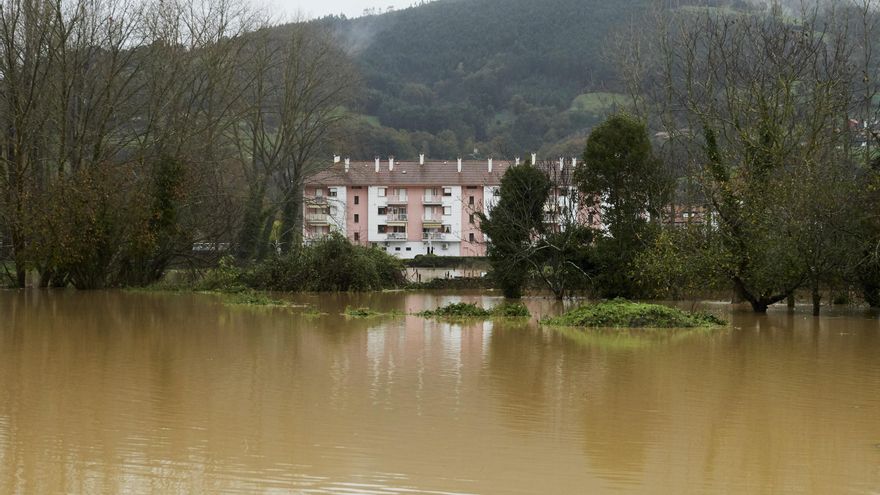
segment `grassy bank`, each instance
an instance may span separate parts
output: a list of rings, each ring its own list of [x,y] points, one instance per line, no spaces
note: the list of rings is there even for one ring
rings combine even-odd
[[[582,306],[557,317],[544,320],[545,324],[556,326],[571,327],[608,328],[696,328],[726,325],[726,322],[715,316],[710,314],[688,312],[667,306],[643,303],[638,303],[622,300],[614,300],[594,304],[590,304]]]

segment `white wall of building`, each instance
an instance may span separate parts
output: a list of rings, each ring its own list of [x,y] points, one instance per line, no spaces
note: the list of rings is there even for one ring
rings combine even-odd
[[[387,224],[387,215],[379,216],[377,211],[381,207],[387,207],[387,197],[388,189],[381,185],[381,188],[386,190],[386,197],[379,197],[380,186],[370,186],[368,189],[368,213],[367,217],[368,225],[368,242],[383,242],[387,240],[387,235],[378,233],[378,226],[382,224]]]
[[[447,207],[451,207],[451,215],[443,215],[443,225],[451,225],[451,240],[449,234],[446,239],[456,242],[461,242],[462,238],[462,212],[465,205],[462,195],[462,186],[451,186],[452,191],[451,196],[443,196],[443,201],[444,213]],[[439,249],[437,255],[442,254]],[[457,248],[460,253],[460,244]],[[450,186],[444,186],[444,189],[450,187]],[[449,253],[447,256],[454,256]],[[457,253],[455,256],[459,256]]]
[[[335,231],[347,236],[347,188],[343,186],[332,186],[326,191],[328,194],[331,189],[336,189],[336,197],[328,197],[328,205],[330,209],[330,219],[331,231]]]

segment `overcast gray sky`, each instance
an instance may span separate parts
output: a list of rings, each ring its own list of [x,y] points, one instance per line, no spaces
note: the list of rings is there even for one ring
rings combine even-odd
[[[418,0],[252,0],[258,5],[264,5],[270,7],[277,14],[288,17],[293,17],[299,13],[307,17],[317,17],[329,14],[338,14],[343,13],[348,17],[360,16],[365,8],[379,8],[382,12],[390,6],[401,8],[418,2]]]

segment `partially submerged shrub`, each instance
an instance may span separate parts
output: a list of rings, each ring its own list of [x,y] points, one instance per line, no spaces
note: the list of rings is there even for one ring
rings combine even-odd
[[[224,296],[224,303],[232,305],[263,306],[286,306],[289,304],[284,301],[270,297],[267,294],[251,290],[244,290],[244,291],[233,293]]]
[[[247,285],[255,288],[267,290],[290,291],[336,292],[380,290],[404,285],[403,265],[400,260],[378,249],[354,245],[343,236],[337,233],[309,246],[305,246],[284,257],[274,258],[257,266],[244,277]]]
[[[492,309],[492,316],[496,317],[513,318],[527,318],[531,316],[531,314],[525,305],[518,303],[504,303],[497,306]]]
[[[684,328],[707,327],[726,325],[726,322],[715,316],[710,314],[686,312],[675,308],[655,304],[637,303],[618,299],[610,301],[582,306],[566,313],[558,317],[545,320],[546,324],[559,326],[578,327],[654,328]]]
[[[241,270],[235,266],[234,258],[227,256],[221,259],[217,267],[207,271],[201,280],[195,286],[196,290],[205,291],[240,292],[246,288],[242,280],[243,274]]]
[[[421,317],[431,318],[462,319],[474,318],[475,319],[487,319],[495,317],[502,318],[530,317],[530,313],[524,305],[517,303],[503,303],[489,310],[480,307],[473,303],[453,303],[434,310],[427,310],[417,314]]]
[[[371,318],[385,316],[400,316],[404,313],[395,310],[387,313],[380,312],[366,307],[358,307],[356,308],[347,306],[345,310],[344,315],[351,318]]]

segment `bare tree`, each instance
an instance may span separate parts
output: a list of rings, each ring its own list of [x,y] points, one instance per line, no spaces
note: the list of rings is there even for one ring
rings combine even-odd
[[[243,257],[255,256],[257,246],[266,244],[266,239],[276,215],[280,213],[281,227],[280,242],[283,250],[289,251],[301,243],[303,226],[303,188],[306,178],[323,168],[329,155],[330,138],[346,114],[346,105],[350,102],[357,84],[356,71],[329,33],[316,25],[299,23],[290,26],[278,40],[268,32],[256,33],[248,56],[252,63],[244,69],[253,75],[246,103],[247,109],[244,124],[236,129],[236,141],[249,185],[249,211],[242,233]],[[270,199],[267,206],[263,197]]]
[[[809,222],[791,213],[808,209],[801,202],[813,199],[802,192],[821,177],[846,177],[845,171],[829,175],[814,172],[831,167],[851,167],[847,151],[851,140],[848,117],[854,106],[854,53],[858,46],[851,31],[851,10],[823,7],[803,6],[796,19],[778,9],[738,12],[709,9],[662,10],[649,24],[657,28],[646,41],[636,42],[625,56],[631,90],[652,121],[664,128],[669,139],[682,142],[681,149],[691,151],[690,162],[712,209],[725,254],[718,259],[739,294],[758,312],[783,299],[818,273],[806,261],[805,250],[818,248],[815,243],[800,242],[806,237],[831,234],[835,226],[825,217],[811,217]]]

